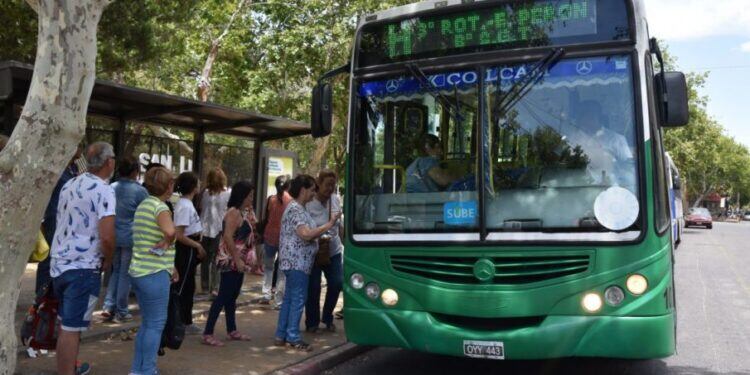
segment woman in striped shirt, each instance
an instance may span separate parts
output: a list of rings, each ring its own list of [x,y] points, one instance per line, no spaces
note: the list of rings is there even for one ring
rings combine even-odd
[[[129,272],[142,316],[142,323],[137,335],[131,374],[150,375],[158,372],[156,365],[157,355],[167,317],[170,283],[178,281],[179,276],[174,267],[175,250],[173,244],[175,237],[175,230],[170,211],[165,202],[172,195],[174,184],[172,174],[166,168],[158,167],[148,171],[144,178],[144,186],[150,194],[137,208],[134,219],[133,232],[134,247]]]

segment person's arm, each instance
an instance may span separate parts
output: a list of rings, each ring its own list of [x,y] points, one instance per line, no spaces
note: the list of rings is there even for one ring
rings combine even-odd
[[[164,238],[161,242],[158,243],[156,247],[165,248],[171,245],[175,241],[176,235],[176,230],[169,210],[164,210],[158,214],[157,219],[157,223],[159,227],[163,234]]]
[[[230,209],[225,216],[225,226],[223,236],[223,240],[230,255],[233,259],[236,265],[237,269],[241,272],[245,270],[245,266],[244,262],[240,257],[239,251],[237,250],[234,239],[235,233],[240,226],[243,219],[241,213],[235,209]]]
[[[102,270],[109,271],[112,264],[113,256],[115,248],[115,216],[108,216],[100,219],[98,228],[100,241],[100,248],[103,258]]]
[[[299,237],[306,241],[311,241],[319,237],[323,234],[329,230],[335,225],[337,220],[341,217],[340,211],[338,214],[332,215],[328,222],[319,227],[315,228],[311,228],[305,224],[298,225],[296,228],[296,232]]]
[[[455,181],[455,178],[450,174],[448,170],[438,167],[440,166],[435,166],[428,170],[428,176],[438,185],[442,187],[446,187]]]
[[[195,249],[198,251],[198,258],[203,259],[206,254],[205,250],[200,242],[194,240],[185,235],[186,226],[176,226],[175,230],[176,240],[180,243]]]

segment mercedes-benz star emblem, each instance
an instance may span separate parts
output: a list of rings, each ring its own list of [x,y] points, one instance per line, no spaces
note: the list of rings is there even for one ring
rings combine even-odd
[[[483,282],[487,282],[493,279],[495,275],[495,266],[493,262],[489,259],[484,258],[479,260],[474,264],[473,271],[474,275],[479,281]]]
[[[576,70],[579,75],[586,75],[590,74],[593,70],[593,66],[591,62],[592,61],[584,60],[586,61],[581,61],[577,63]]]
[[[399,86],[399,82],[396,80],[388,80],[386,84],[386,90],[390,93],[392,93],[398,90]]]

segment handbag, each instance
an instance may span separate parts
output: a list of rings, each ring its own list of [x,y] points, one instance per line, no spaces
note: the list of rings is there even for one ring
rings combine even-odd
[[[318,239],[318,251],[315,258],[315,266],[319,267],[323,267],[327,266],[331,264],[331,241],[332,237],[326,233]],[[328,207],[328,221],[331,218],[332,210],[331,198],[329,198]]]
[[[171,288],[168,302],[167,319],[162,335],[160,350],[165,347],[171,349],[176,350],[180,348],[185,336],[185,325],[180,314],[180,294]]]
[[[40,262],[44,260],[49,256],[50,248],[49,244],[46,241],[41,231],[39,231],[34,251],[30,255],[29,262],[33,263]]]
[[[245,264],[246,268],[256,266],[258,262],[253,239],[253,233],[251,233],[246,240],[235,240],[235,245],[236,249],[239,253],[240,258]],[[229,270],[241,272],[245,272],[245,270],[238,270],[236,264],[227,247],[225,242],[222,237],[216,259],[217,267],[223,270]]]

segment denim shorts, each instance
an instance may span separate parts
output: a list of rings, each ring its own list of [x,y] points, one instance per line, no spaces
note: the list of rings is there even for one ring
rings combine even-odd
[[[67,271],[53,279],[53,287],[55,295],[59,302],[58,315],[61,322],[61,328],[66,331],[75,332],[84,331],[88,329],[99,297],[101,278],[100,270],[85,269],[87,270],[71,270]]]

